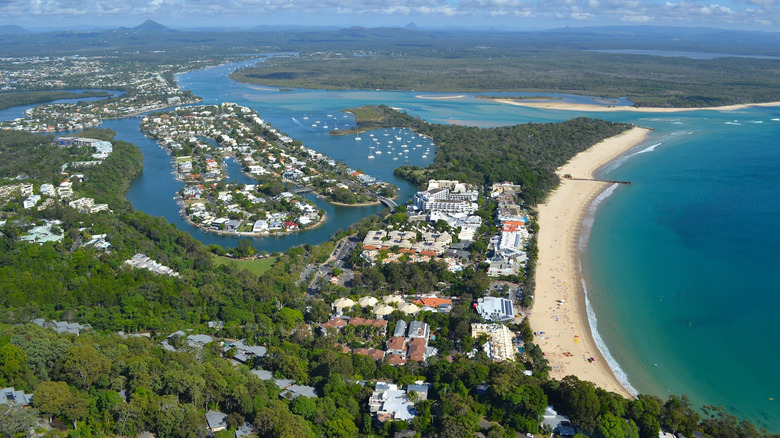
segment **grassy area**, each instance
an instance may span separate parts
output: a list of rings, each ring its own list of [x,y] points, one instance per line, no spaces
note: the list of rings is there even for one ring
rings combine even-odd
[[[235,265],[238,269],[245,269],[258,276],[260,276],[266,272],[276,261],[278,257],[271,257],[255,260],[240,260],[213,255],[214,262],[219,266],[229,264]]]

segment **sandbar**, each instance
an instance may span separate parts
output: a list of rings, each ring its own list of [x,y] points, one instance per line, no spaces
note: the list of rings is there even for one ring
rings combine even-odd
[[[619,112],[664,113],[711,110],[716,111],[727,111],[743,109],[753,107],[767,107],[780,106],[780,102],[754,103],[712,107],[678,108],[643,107],[621,106],[609,106],[594,104],[579,104],[560,102],[528,102],[509,99],[492,99],[496,102],[512,105],[528,107],[572,111],[595,112]]]
[[[427,95],[416,95],[413,97],[420,99],[438,100],[455,99],[463,98],[465,96],[461,94],[458,95],[439,95],[435,96]]]
[[[538,208],[539,231],[538,240],[539,249],[536,276],[534,304],[529,316],[532,329],[543,334],[535,336],[535,342],[540,345],[553,370],[550,374],[552,378],[560,379],[567,375],[574,375],[583,380],[587,380],[606,390],[630,397],[635,396],[620,383],[595,344],[587,319],[584,291],[582,287],[577,246],[584,216],[593,200],[612,184],[606,182],[575,180],[561,178],[561,183]],[[636,127],[607,139],[578,154],[556,172],[561,176],[568,174],[575,178],[591,178],[597,170],[635,146],[644,141],[650,129]]]

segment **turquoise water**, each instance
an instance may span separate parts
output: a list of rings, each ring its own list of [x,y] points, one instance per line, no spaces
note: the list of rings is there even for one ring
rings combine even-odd
[[[657,114],[625,112],[589,114],[507,106],[476,98],[475,94],[366,91],[277,90],[227,81],[232,65],[181,75],[179,84],[212,102],[227,100],[251,106],[271,123],[318,150],[383,177],[387,170],[379,160],[365,162],[361,145],[330,136],[302,123],[303,118],[324,120],[340,110],[366,104],[383,104],[402,109],[432,122],[487,126],[564,120],[581,115],[630,122],[655,129],[646,142],[601,172],[613,179],[635,181],[633,185],[619,187],[599,206],[588,244],[583,251],[583,267],[599,335],[633,388],[665,398],[668,393],[688,394],[696,405],[722,405],[736,414],[770,430],[780,431],[780,377],[773,371],[780,358],[779,337],[780,283],[780,120],[780,108],[759,108],[728,112],[710,111]],[[564,101],[591,102],[592,97],[564,96]]]
[[[751,109],[727,112],[707,111],[658,114],[623,112],[590,114],[508,106],[476,98],[474,94],[367,91],[295,90],[288,92],[236,83],[226,76],[238,65],[229,65],[180,75],[180,85],[203,97],[206,103],[234,102],[254,108],[266,120],[311,147],[399,186],[402,200],[413,194],[414,186],[392,177],[392,170],[404,162],[390,160],[388,154],[369,160],[368,133],[359,142],[351,137],[332,137],[324,129],[310,126],[319,120],[346,130],[354,121],[339,110],[366,104],[387,104],[436,123],[455,123],[485,127],[530,122],[554,122],[584,115],[654,128],[647,141],[601,172],[612,179],[634,181],[634,185],[617,187],[595,210],[595,223],[582,253],[584,274],[600,338],[634,389],[665,398],[668,393],[688,394],[696,405],[722,405],[738,415],[777,433],[780,429],[780,380],[775,369],[780,360],[779,336],[780,284],[780,107]],[[180,184],[172,179],[168,154],[138,132],[138,119],[106,121],[103,126],[117,130],[119,138],[133,142],[144,151],[144,171],[126,194],[136,208],[168,219],[203,242],[235,247],[236,239],[203,233],[181,221],[172,198]],[[318,244],[337,231],[382,207],[335,207],[319,200],[315,201],[328,212],[328,222],[313,230],[277,238],[254,239],[255,246],[271,252],[304,243]],[[563,96],[564,101],[593,103],[591,97]],[[431,163],[433,147],[426,160],[414,154],[410,164]],[[231,168],[231,178],[241,177]]]

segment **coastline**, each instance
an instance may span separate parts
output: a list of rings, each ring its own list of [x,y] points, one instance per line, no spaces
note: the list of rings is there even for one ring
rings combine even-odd
[[[712,110],[713,111],[727,111],[743,109],[753,107],[765,107],[780,106],[780,102],[753,103],[747,104],[741,104],[713,107],[681,108],[638,107],[620,106],[607,106],[595,104],[578,104],[559,102],[527,102],[510,99],[492,99],[496,102],[504,104],[536,108],[572,111],[597,112],[617,112],[621,111],[649,113],[665,113]]]
[[[615,392],[631,399],[635,395],[620,381],[598,348],[589,324],[585,293],[581,280],[578,247],[583,220],[594,199],[612,184],[604,182],[562,179],[559,187],[552,192],[543,204],[537,206],[539,215],[538,256],[534,305],[528,316],[533,330],[537,333],[535,341],[542,349],[552,368],[551,377],[559,379],[567,375],[574,375],[583,380],[587,380],[608,391]],[[627,131],[607,139],[578,154],[558,170],[559,175],[570,174],[576,178],[592,178],[595,172],[630,149],[643,142],[650,130],[646,128],[635,127]]]

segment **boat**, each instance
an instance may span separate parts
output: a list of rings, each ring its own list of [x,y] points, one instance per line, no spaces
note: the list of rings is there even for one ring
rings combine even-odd
[[[356,136],[355,139],[357,141],[359,141],[363,139],[359,136]]]
[[[376,153],[376,155],[378,155],[382,154],[382,151],[381,150],[377,150]]]
[[[327,125],[323,125],[322,128],[324,129],[328,129],[328,126]]]
[[[424,154],[420,157],[423,158],[425,158],[423,159],[427,158],[427,154]]]
[[[393,157],[393,160],[398,160],[398,158],[397,157]]]

